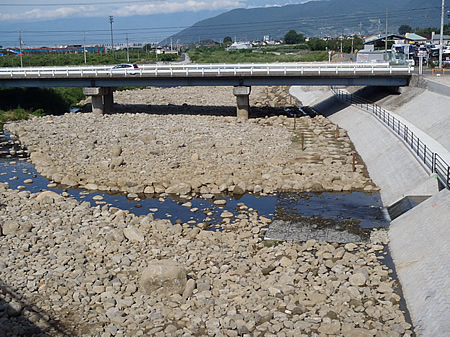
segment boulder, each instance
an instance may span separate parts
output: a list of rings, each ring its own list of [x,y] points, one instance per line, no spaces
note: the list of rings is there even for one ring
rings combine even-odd
[[[192,188],[190,184],[184,183],[180,183],[171,186],[167,188],[165,192],[169,194],[187,194],[191,192]]]
[[[19,232],[20,227],[18,222],[14,221],[6,221],[1,225],[2,229],[3,235],[7,235],[16,234]]]
[[[111,153],[112,157],[119,157],[121,155],[122,151],[122,147],[118,145],[114,145],[113,147],[112,145]]]
[[[144,241],[144,236],[142,232],[135,228],[131,227],[128,227],[123,229],[123,233],[126,238],[131,241],[137,242],[141,242]]]
[[[151,295],[158,295],[166,297],[176,294],[183,294],[187,281],[187,274],[185,268],[180,264],[172,260],[158,260],[156,261],[152,261],[147,268],[143,271],[140,282],[140,289],[144,294]]]
[[[45,203],[54,203],[63,199],[63,197],[55,192],[51,191],[45,191],[41,193],[36,197],[36,199],[37,201]]]
[[[363,273],[357,272],[349,277],[349,283],[353,286],[362,286],[366,283],[367,279],[365,275]]]

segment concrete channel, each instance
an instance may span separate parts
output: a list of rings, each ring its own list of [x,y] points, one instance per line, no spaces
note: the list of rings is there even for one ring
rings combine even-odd
[[[291,94],[302,102],[303,106],[310,106],[347,131],[358,152],[366,163],[371,179],[381,188],[381,198],[385,208],[404,202],[408,197],[412,208],[391,221],[389,229],[389,246],[407,305],[417,336],[450,336],[450,253],[450,191],[446,189],[440,190],[436,176],[432,174],[416,158],[401,139],[371,113],[339,101],[328,87],[291,87]],[[366,98],[389,111],[418,133],[425,143],[429,143],[441,157],[450,162],[450,76],[434,77],[414,78],[411,86],[392,94],[378,89],[365,91]]]

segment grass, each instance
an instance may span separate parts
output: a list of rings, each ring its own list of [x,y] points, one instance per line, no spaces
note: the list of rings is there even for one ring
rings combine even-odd
[[[37,116],[39,117],[44,115],[43,111],[41,110],[32,111],[26,110],[22,108],[16,108],[18,109],[10,110],[6,111],[0,110],[0,127],[3,128],[3,126],[6,122],[10,121],[25,120],[29,119],[32,116]]]
[[[198,47],[200,48],[189,49],[188,53],[192,61],[198,63],[260,63],[283,62],[307,62],[324,61],[328,60],[328,53],[325,51],[304,51],[287,52],[280,48],[281,49],[272,48],[268,50],[264,49],[258,50],[244,50],[228,51],[221,47]]]

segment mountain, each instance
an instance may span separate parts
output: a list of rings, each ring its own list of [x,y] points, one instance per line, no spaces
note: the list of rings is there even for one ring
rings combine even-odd
[[[0,22],[0,45],[6,47],[19,47],[19,30],[22,30],[22,41],[26,47],[36,47],[62,45],[83,44],[84,38],[87,44],[98,44],[102,45],[110,43],[110,30],[109,15],[102,17],[72,17],[42,21]],[[219,10],[215,11],[183,12],[153,15],[139,15],[127,17],[114,16],[113,30],[114,44],[126,43],[127,36],[130,43],[150,43],[157,42],[193,24],[201,19],[205,19],[223,12]],[[173,43],[178,42],[174,38]]]
[[[184,43],[191,43],[210,39],[222,42],[224,37],[229,36],[234,40],[261,40],[264,36],[269,35],[274,38],[282,38],[289,30],[293,29],[309,37],[323,37],[327,36],[336,37],[342,34],[384,34],[386,30],[386,17],[388,17],[389,33],[396,33],[401,25],[406,24],[414,28],[419,27],[440,27],[442,0],[395,0],[319,0],[300,4],[277,7],[245,9],[235,9],[207,19],[200,21],[172,36],[172,40],[178,40]]]

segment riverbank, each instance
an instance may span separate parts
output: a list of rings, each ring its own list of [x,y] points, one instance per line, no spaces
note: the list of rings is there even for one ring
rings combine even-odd
[[[322,116],[313,118],[305,117],[294,119],[283,115],[264,118],[254,118],[243,124],[234,117],[183,114],[179,115],[163,115],[148,113],[124,113],[100,116],[83,113],[76,113],[59,116],[48,116],[18,123],[9,123],[5,127],[27,150],[33,163],[40,174],[57,183],[86,189],[127,193],[131,198],[144,194],[212,195],[222,193],[241,195],[249,192],[263,195],[283,191],[362,191],[371,192],[379,190],[369,177],[364,163],[357,155],[347,133]],[[138,102],[145,102],[148,95],[157,102],[169,95],[162,89],[137,90],[134,99]],[[178,103],[190,99],[193,105],[211,103],[200,97],[188,92]],[[216,106],[222,106],[220,99],[224,97],[223,106],[227,104],[228,95],[219,94],[213,95],[210,87],[208,97],[215,97]],[[175,97],[181,97],[181,89],[177,88],[179,92]],[[284,101],[290,96],[285,91]],[[116,98],[121,108],[120,96]],[[170,87],[171,98],[174,89]],[[219,92],[224,89],[214,88]]]
[[[152,213],[137,216],[106,204],[96,206],[51,192],[34,193],[9,189],[7,184],[0,184],[2,231],[0,238],[0,277],[2,284],[0,319],[6,335],[32,333],[51,336],[274,336],[412,336],[411,328],[399,307],[398,284],[392,279],[390,270],[380,263],[388,240],[383,229],[373,234],[371,243],[336,244],[311,240],[302,243],[262,241],[270,220],[242,203],[238,204],[238,214],[221,212],[220,231],[203,230],[203,224],[193,225],[168,218],[155,219]],[[118,167],[123,177],[140,177],[161,168],[161,174],[169,174],[180,167],[168,165],[176,160],[180,166],[202,163],[180,172],[180,177],[198,175],[205,178],[197,193],[192,184],[189,192],[177,191],[182,195],[212,192],[209,188],[222,186],[212,179],[216,171],[225,172],[223,166],[229,165],[233,177],[252,172],[244,182],[246,189],[255,192],[257,178],[277,182],[272,188],[294,188],[288,181],[298,177],[300,189],[329,188],[333,190],[354,189],[377,190],[368,177],[362,162],[358,161],[353,172],[353,149],[346,133],[323,117],[297,119],[295,131],[292,117],[255,118],[251,123],[239,123],[232,117],[200,116],[165,116],[123,114],[99,117],[91,114],[70,114],[10,124],[8,127],[27,148],[36,167],[52,176],[68,179],[68,172],[89,168],[92,179],[82,186],[93,188],[104,172],[116,157],[123,161]],[[291,141],[300,129],[305,137],[303,152],[299,142]],[[155,269],[171,272],[169,276],[160,273],[152,274]],[[148,158],[163,158],[161,166]],[[234,192],[239,184],[225,185]],[[151,157],[143,157],[139,152],[152,152]],[[170,278],[170,289],[166,288],[165,276]],[[261,184],[261,194],[271,191]],[[194,158],[189,150],[194,149],[200,156]],[[150,135],[148,144],[141,138]],[[130,197],[136,192],[125,189]],[[223,151],[227,147],[232,151],[228,155]],[[58,168],[52,173],[50,164]],[[128,188],[138,185],[124,184]]]
[[[381,197],[385,206],[391,205],[407,196],[430,197],[390,223],[389,235],[390,242],[389,246],[402,286],[405,298],[417,336],[438,336],[450,334],[448,315],[449,281],[449,258],[447,253],[449,240],[448,221],[450,217],[449,191],[445,189],[439,192],[438,181],[434,175],[418,161],[401,139],[370,113],[338,101],[328,88],[312,88],[293,87],[291,92],[307,105],[311,104],[316,109],[347,130],[358,151],[366,163],[371,177],[380,188]],[[448,162],[450,146],[448,134],[450,120],[448,110],[450,86],[449,78],[439,78],[439,85],[436,90],[435,82],[427,91],[422,85],[403,88],[398,92],[387,92],[379,88],[373,88],[358,91],[359,95],[382,106],[417,134],[425,144]],[[438,80],[434,78],[419,78],[420,82],[434,82]]]
[[[158,220],[149,215],[138,217],[108,205],[93,207],[88,203],[64,197],[53,192],[33,193],[8,189],[6,184],[0,184],[0,191],[3,205],[0,212],[3,233],[1,237],[2,323],[4,335],[42,331],[51,336],[208,336],[266,335],[311,336],[320,334],[354,336],[411,336],[410,326],[399,309],[400,298],[395,292],[397,285],[377,257],[385,248],[380,242],[365,244],[345,244],[319,243],[312,239],[304,243],[262,242],[262,236],[269,221],[244,205],[239,205],[239,214],[235,219],[223,214],[223,232],[213,232],[164,219]],[[157,291],[147,291],[145,270],[158,260],[166,270],[173,267],[168,260],[176,262],[182,285],[176,290],[168,290],[157,281]]]

